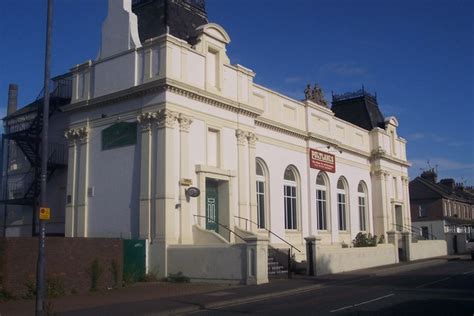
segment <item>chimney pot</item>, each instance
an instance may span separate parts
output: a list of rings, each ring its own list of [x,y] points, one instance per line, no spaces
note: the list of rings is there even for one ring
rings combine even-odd
[[[18,98],[18,85],[14,84],[10,84],[9,86],[8,95],[8,100],[7,115],[9,115],[15,112],[16,112],[17,108]]]

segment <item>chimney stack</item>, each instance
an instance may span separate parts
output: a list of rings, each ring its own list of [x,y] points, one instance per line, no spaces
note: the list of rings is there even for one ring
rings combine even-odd
[[[14,84],[10,84],[9,86],[8,95],[8,100],[7,115],[9,115],[15,112],[16,112],[17,108],[18,98],[18,85]]]
[[[421,178],[425,179],[433,183],[437,183],[437,174],[434,169],[430,169],[430,170],[425,171],[421,174]]]

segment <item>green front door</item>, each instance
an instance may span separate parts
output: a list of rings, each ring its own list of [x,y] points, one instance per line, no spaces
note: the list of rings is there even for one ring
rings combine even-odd
[[[206,230],[213,230],[218,232],[219,228],[218,221],[218,182],[214,180],[208,179],[206,181]]]

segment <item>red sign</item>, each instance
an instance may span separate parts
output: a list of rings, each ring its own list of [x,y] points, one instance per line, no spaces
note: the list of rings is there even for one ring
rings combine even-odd
[[[335,156],[331,154],[320,151],[314,149],[310,149],[310,166],[311,168],[329,172],[334,173],[335,173],[336,169],[335,160]]]

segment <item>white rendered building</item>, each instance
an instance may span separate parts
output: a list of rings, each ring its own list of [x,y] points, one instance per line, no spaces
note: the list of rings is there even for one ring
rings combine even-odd
[[[199,279],[214,273],[211,279],[239,279],[239,271],[215,272],[208,260],[241,261],[243,266],[266,270],[266,239],[273,248],[288,248],[289,243],[302,252],[295,252],[297,261],[305,260],[305,237],[317,236],[321,245],[340,248],[342,244],[349,244],[360,231],[387,237],[387,232],[404,230],[411,225],[409,203],[406,150],[406,141],[397,134],[398,121],[393,117],[379,121],[373,118],[343,119],[345,110],[336,111],[337,105],[355,99],[373,103],[366,110],[378,112],[375,98],[365,92],[334,97],[333,111],[313,95],[304,101],[295,100],[254,83],[255,71],[232,63],[225,52],[231,38],[221,26],[207,22],[189,31],[189,26],[168,25],[168,32],[149,33],[141,22],[142,12],[149,1],[135,1],[127,0],[109,0],[109,14],[103,26],[101,50],[98,58],[72,67],[72,97],[70,103],[61,108],[68,143],[67,184],[65,189],[64,232],[66,237],[116,237],[148,240],[148,269],[164,276],[180,270]],[[207,18],[201,1],[168,1],[178,9],[206,22]],[[239,254],[242,239],[254,246],[244,259]],[[200,197],[190,198],[185,194],[190,185],[201,190]],[[200,272],[189,272],[201,265]]]

